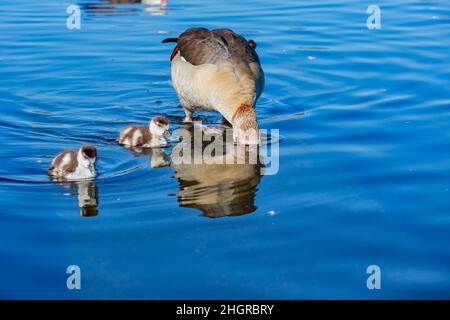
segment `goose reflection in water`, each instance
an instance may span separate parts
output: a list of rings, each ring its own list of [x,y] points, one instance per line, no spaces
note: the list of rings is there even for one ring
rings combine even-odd
[[[180,207],[194,208],[203,212],[203,216],[214,218],[228,216],[238,216],[254,212],[257,208],[254,204],[254,198],[257,191],[257,186],[261,179],[260,170],[257,164],[182,164],[172,166],[176,173],[180,189],[178,193],[178,200]]]
[[[244,146],[243,153],[233,152],[234,144],[231,136],[227,139],[223,130],[216,130],[206,127],[186,123],[183,129],[186,134],[170,151],[170,148],[126,147],[134,156],[150,156],[150,166],[154,168],[171,167],[174,171],[179,184],[178,201],[180,207],[193,208],[201,211],[203,216],[213,218],[229,216],[237,216],[252,213],[257,209],[254,203],[257,187],[261,180],[263,166],[258,156],[254,156],[255,161],[250,161],[250,149]],[[204,155],[206,148],[211,148],[217,138],[223,154],[213,152],[209,162],[203,160],[198,163],[194,163],[193,158]],[[181,161],[186,159],[183,155],[183,145],[188,146],[190,157],[189,161]],[[195,142],[196,135],[206,137]],[[253,155],[258,154],[258,149],[253,149]],[[200,141],[200,147],[195,147]]]
[[[147,6],[143,10],[147,13],[151,15],[166,15],[168,11],[166,7],[169,1],[167,0],[103,0],[109,4],[95,2],[82,5],[88,12],[98,14],[104,13],[105,14],[116,12],[117,13],[123,13],[137,11],[142,9],[136,8],[120,8],[113,5],[128,4],[142,4]]]
[[[61,186],[68,189],[76,190],[77,200],[78,206],[80,209],[80,215],[83,217],[96,217],[99,213],[98,207],[99,205],[99,195],[98,188],[95,182],[90,180],[82,181],[65,181],[58,179],[52,178],[53,181],[58,183]],[[69,193],[72,197],[75,193]]]
[[[213,154],[209,165],[204,160],[197,164],[192,161],[188,163],[181,163],[182,152],[178,152],[177,148],[173,149],[171,157],[171,166],[179,183],[178,200],[180,207],[193,208],[200,210],[203,216],[214,218],[228,216],[237,216],[252,213],[257,209],[254,203],[257,187],[261,180],[261,164],[257,156],[255,163],[248,161],[250,152],[247,147],[242,154],[232,152],[234,147],[232,138],[226,140],[224,134],[210,134],[208,139],[212,142],[203,142],[200,148],[194,148],[194,131],[199,129],[193,125],[184,127],[190,132],[190,141],[183,141],[191,146],[191,156],[192,160],[200,152],[204,154],[209,145],[217,139],[224,142],[221,147],[222,153]],[[238,163],[238,158],[246,160]]]

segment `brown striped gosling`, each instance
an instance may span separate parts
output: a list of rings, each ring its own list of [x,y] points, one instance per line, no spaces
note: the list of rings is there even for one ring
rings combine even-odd
[[[166,138],[169,134],[169,124],[168,119],[164,116],[156,116],[149,122],[149,126],[130,125],[121,131],[119,139],[119,143],[128,147],[152,147],[165,146],[167,143]]]
[[[48,169],[49,175],[57,178],[61,178],[69,180],[89,179],[93,178],[97,175],[95,166],[97,155],[96,147],[90,145],[86,145],[77,150],[66,150],[58,154],[52,161]]]

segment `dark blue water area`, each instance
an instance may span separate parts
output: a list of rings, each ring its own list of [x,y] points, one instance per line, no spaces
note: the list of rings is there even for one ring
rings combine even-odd
[[[333,299],[450,298],[450,3],[446,1],[380,1],[372,3],[354,0],[336,1],[147,1],[119,4],[114,1],[2,1],[0,5],[0,231],[0,298],[104,299],[108,298],[183,299]],[[278,174],[260,176],[254,167],[153,168],[150,156],[130,152],[115,142],[118,132],[128,123],[144,123],[157,114],[167,114],[173,129],[183,127],[183,112],[170,81],[170,55],[174,45],[160,42],[194,26],[230,28],[256,42],[267,84],[256,108],[261,129],[280,129]],[[65,148],[77,148],[88,143],[98,146],[98,177],[90,183],[52,182],[45,171],[53,156]],[[81,269],[81,290],[66,289],[66,267],[77,264]],[[68,30],[66,8],[73,3],[81,7],[81,29]],[[366,285],[368,265],[378,265],[381,270],[381,290],[369,290]],[[366,8],[375,3],[381,8],[381,29],[368,30]],[[204,123],[215,125],[222,119],[217,113],[199,112]]]

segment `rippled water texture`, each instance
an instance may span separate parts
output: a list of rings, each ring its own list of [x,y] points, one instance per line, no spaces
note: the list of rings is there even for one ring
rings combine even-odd
[[[382,29],[369,30],[366,25],[368,3],[355,0],[337,1],[146,1],[75,1],[82,11],[81,30],[66,29],[67,8],[73,1],[0,1],[0,150],[2,162],[0,169],[0,298],[285,298],[450,298],[450,62],[450,5],[448,1],[380,1]],[[161,150],[131,152],[114,142],[120,129],[130,123],[146,123],[153,115],[167,114],[173,129],[182,127],[183,111],[171,86],[169,57],[174,44],[161,44],[162,38],[173,37],[192,25],[213,28],[229,27],[258,43],[257,49],[266,77],[266,87],[257,105],[258,120],[263,129],[280,129],[280,167],[277,175],[261,176],[259,165],[178,167],[152,165],[157,157],[169,154],[173,144]],[[62,149],[79,147],[87,142],[99,147],[98,178],[93,182],[76,183],[52,182],[45,172],[52,157]],[[82,290],[70,292],[66,287],[66,268],[73,263],[82,269]],[[374,264],[381,267],[382,290],[366,289],[366,267]],[[197,113],[208,124],[220,124],[219,114]]]

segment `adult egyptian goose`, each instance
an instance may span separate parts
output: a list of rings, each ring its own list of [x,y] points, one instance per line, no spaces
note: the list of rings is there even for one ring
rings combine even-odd
[[[70,180],[87,179],[94,178],[96,174],[95,164],[97,156],[97,151],[95,147],[90,145],[86,145],[77,150],[66,150],[57,155],[52,161],[48,169],[49,175],[56,178],[60,178]]]
[[[243,144],[257,144],[259,140],[259,131],[254,106],[264,87],[264,74],[260,64],[259,57],[255,51],[256,43],[243,37],[228,29],[209,30],[204,28],[189,28],[177,38],[164,39],[162,43],[171,42],[177,43],[170,58],[172,82],[186,115],[185,119],[186,123],[192,120],[192,111],[199,109],[219,111],[223,116],[233,127],[233,135],[235,142]]]
[[[122,130],[118,139],[119,143],[129,147],[152,147],[163,146],[167,144],[167,142],[165,138],[168,134],[169,124],[168,119],[164,116],[156,116],[150,121],[148,126],[132,125],[127,126],[126,128]]]

